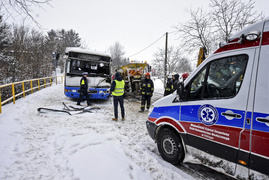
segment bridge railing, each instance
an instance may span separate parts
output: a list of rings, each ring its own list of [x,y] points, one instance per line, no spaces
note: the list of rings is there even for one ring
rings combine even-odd
[[[2,106],[12,100],[14,105],[16,100],[17,99],[21,97],[25,98],[26,95],[34,93],[36,91],[41,89],[42,88],[46,88],[47,86],[51,86],[53,82],[53,79],[55,79],[55,83],[57,84],[57,79],[60,77],[61,79],[61,83],[63,83],[63,76],[56,76],[58,77],[53,76],[55,77],[49,77],[34,79],[17,82],[12,83],[3,85],[0,85],[0,113],[2,113]],[[5,89],[5,97],[2,97],[1,92],[3,92]]]

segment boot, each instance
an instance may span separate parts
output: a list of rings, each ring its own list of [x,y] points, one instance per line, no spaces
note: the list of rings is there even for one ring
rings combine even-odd
[[[119,119],[115,118],[112,118],[113,121],[117,121]]]

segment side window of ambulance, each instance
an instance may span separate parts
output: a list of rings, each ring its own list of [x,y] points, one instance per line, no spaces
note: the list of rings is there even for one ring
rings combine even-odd
[[[189,99],[193,100],[198,99],[202,98],[201,97],[203,87],[206,73],[207,68],[206,67],[202,69],[203,70],[199,72],[197,76],[193,79],[190,85],[190,88]]]
[[[244,75],[246,69],[248,57],[247,55],[240,55],[238,56],[234,56],[222,58],[211,62],[206,68],[209,68],[207,74],[205,70],[201,71],[199,75],[194,80],[191,85],[193,85],[196,79],[203,74],[205,83],[202,83],[202,86],[199,91],[196,88],[196,92],[199,92],[197,97],[197,93],[192,97],[193,86],[191,86],[190,94],[189,99],[213,99],[230,98],[234,97],[238,93],[240,88],[243,81]]]

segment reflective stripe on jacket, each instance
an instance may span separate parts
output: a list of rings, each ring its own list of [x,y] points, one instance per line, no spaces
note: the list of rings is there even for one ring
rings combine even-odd
[[[125,83],[122,79],[122,81],[114,80],[116,83],[115,89],[112,93],[113,96],[122,96],[124,93],[124,89]]]
[[[86,84],[85,83],[84,79],[82,79],[81,84],[82,85]]]
[[[154,89],[154,85],[152,80],[150,79],[146,79],[146,78],[142,80],[140,90],[141,90],[141,94],[144,95],[148,95],[152,96]]]

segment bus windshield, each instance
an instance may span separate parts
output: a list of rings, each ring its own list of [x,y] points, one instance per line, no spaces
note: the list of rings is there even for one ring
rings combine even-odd
[[[82,75],[83,72],[88,72],[88,76],[93,77],[98,76],[102,77],[106,77],[109,76],[110,72],[110,67],[109,69],[110,61],[110,57],[106,56],[91,54],[82,53],[78,52],[70,52],[68,53],[67,66],[67,75]]]

